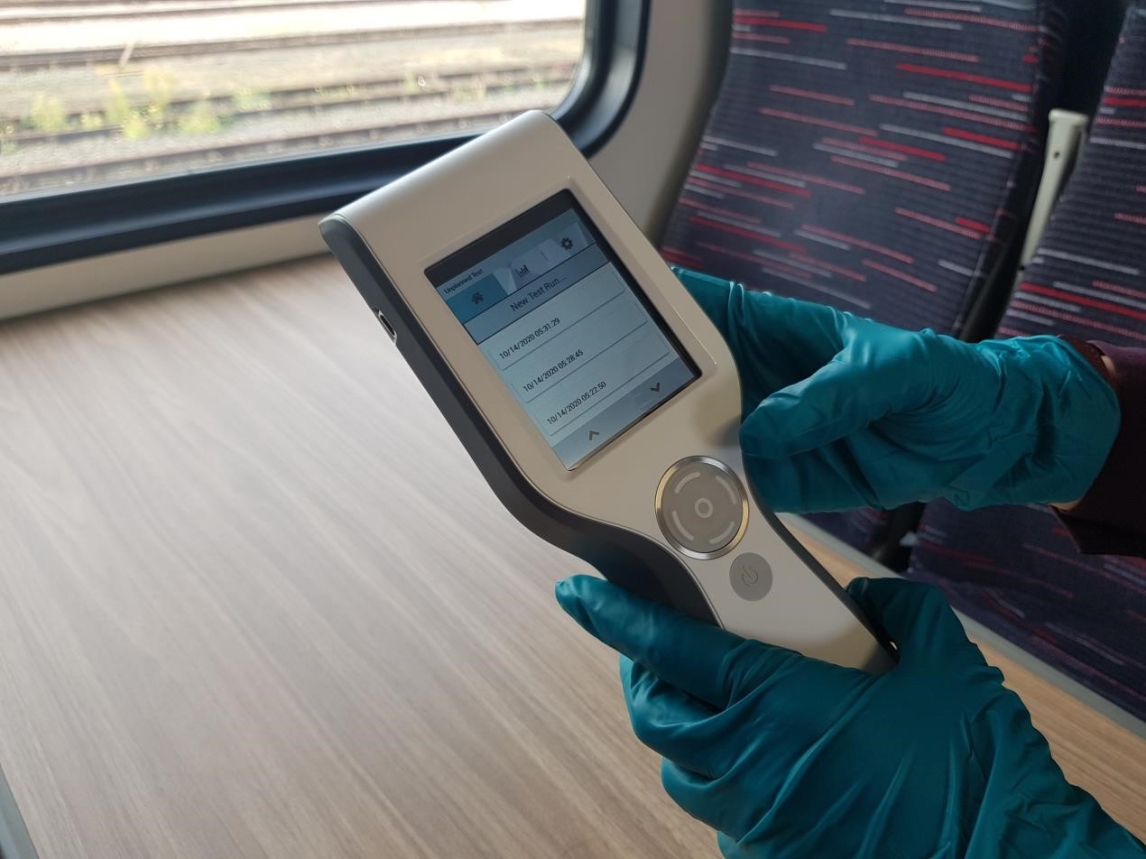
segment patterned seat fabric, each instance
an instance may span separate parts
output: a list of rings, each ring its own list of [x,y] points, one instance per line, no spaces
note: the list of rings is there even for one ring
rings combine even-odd
[[[927,508],[908,574],[940,585],[957,607],[1138,716],[1146,719],[1146,560],[1080,555],[1059,520],[1046,508],[997,508],[967,514],[938,503]],[[1146,12],[1131,11],[1086,151],[1054,215],[1043,245],[1016,292],[1000,330],[1006,336],[1052,333],[1070,334],[1115,345],[1146,347]]]
[[[1046,117],[1058,93],[1065,18],[1053,0],[980,4],[855,0],[737,0],[731,54],[721,94],[711,114],[700,149],[662,243],[664,257],[675,263],[785,295],[832,305],[902,327],[962,333],[968,314],[988,286],[1010,289],[1010,276],[999,271],[1022,230],[1041,166]],[[885,518],[871,513],[819,519],[820,523],[865,549]]]

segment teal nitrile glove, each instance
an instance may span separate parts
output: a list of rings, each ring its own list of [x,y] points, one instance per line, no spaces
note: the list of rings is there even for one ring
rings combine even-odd
[[[741,285],[677,269],[678,276],[726,338],[737,363],[743,388],[744,416],[741,438],[747,469],[762,497],[775,509],[794,513],[839,511],[867,506],[888,509],[910,502],[944,498],[965,509],[1001,504],[1066,503],[1081,499],[1100,472],[1118,432],[1122,420],[1116,394],[1104,378],[1067,342],[1048,336],[969,344],[928,331],[910,333],[819,305],[747,290]]]
[[[1106,815],[1091,796],[1067,783],[1019,698],[1003,686],[1001,672],[988,666],[937,589],[903,580],[859,580],[847,589],[871,622],[898,644],[900,662],[880,677],[814,660],[788,650],[744,639],[637,597],[599,579],[578,576],[557,585],[560,606],[591,634],[622,653],[621,675],[632,724],[639,739],[663,757],[662,780],[667,793],[687,812],[720,832],[718,844],[728,859],[837,859],[939,857],[1050,859],[1146,857],[1144,846]]]

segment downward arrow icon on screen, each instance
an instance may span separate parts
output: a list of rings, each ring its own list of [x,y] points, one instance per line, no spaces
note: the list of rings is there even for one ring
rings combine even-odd
[[[661,383],[658,382],[655,386],[653,386],[650,390],[655,393],[659,393],[661,389]]]

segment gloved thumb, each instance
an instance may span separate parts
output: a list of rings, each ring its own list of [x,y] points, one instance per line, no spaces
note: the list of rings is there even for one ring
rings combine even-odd
[[[863,429],[888,413],[888,405],[864,368],[839,355],[808,378],[768,396],[745,420],[741,432],[741,446],[747,455],[768,459],[782,458],[822,447]]]
[[[940,590],[930,585],[896,578],[870,579],[859,578],[850,583],[847,588],[849,594],[877,632],[897,645],[901,664],[951,661],[951,653],[966,648],[976,649],[967,637],[964,628]]]
[[[753,680],[765,676],[790,661],[794,655],[791,651],[754,642],[747,649],[745,640],[716,626],[701,622],[664,606],[637,597],[608,582],[588,576],[577,576],[558,582],[555,593],[560,606],[584,629],[599,640],[650,671],[669,685],[717,709],[725,708],[746,684],[745,673],[750,670]]]

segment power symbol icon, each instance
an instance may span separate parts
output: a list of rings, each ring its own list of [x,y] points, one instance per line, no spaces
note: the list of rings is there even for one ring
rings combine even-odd
[[[754,602],[764,599],[772,589],[773,581],[773,572],[767,561],[760,555],[753,553],[745,553],[734,559],[730,569],[730,584],[734,592],[743,600]]]

